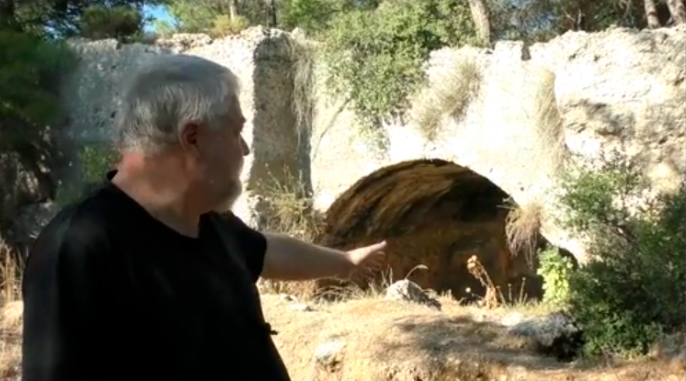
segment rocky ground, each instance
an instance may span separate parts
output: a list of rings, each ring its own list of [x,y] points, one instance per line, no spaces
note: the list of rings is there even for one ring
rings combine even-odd
[[[462,306],[448,298],[430,297],[409,282],[401,281],[381,295],[363,295],[345,302],[329,303],[300,302],[296,297],[285,294],[267,294],[262,297],[267,319],[278,332],[274,338],[295,381],[503,381],[680,381],[686,378],[683,359],[672,355],[659,355],[631,362],[570,360],[578,337],[576,328],[566,316],[537,307],[502,308],[490,309]],[[14,381],[19,379],[21,302],[6,303],[2,311],[0,353],[0,380]]]

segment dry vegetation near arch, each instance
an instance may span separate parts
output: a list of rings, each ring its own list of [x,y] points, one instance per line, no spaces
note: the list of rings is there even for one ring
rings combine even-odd
[[[296,33],[292,33],[288,40],[290,57],[292,64],[291,74],[293,83],[293,93],[291,106],[296,119],[296,125],[301,136],[311,133],[314,115],[316,87],[315,61],[318,43],[312,40],[308,40],[304,35]]]
[[[430,82],[428,86],[420,92],[416,97],[411,110],[411,118],[429,140],[434,139],[440,128],[441,123],[447,116],[459,120],[464,116],[471,101],[478,95],[483,79],[476,58],[471,56],[457,59],[451,66],[440,71],[436,79]]]
[[[536,105],[534,118],[536,130],[536,134],[538,149],[542,156],[537,161],[541,163],[547,163],[553,171],[560,169],[568,155],[568,152],[565,141],[565,136],[562,117],[557,102],[555,88],[556,74],[549,70],[543,69],[540,76],[535,101]]]
[[[525,254],[530,264],[533,263],[533,257],[536,253],[540,240],[540,235],[541,223],[543,212],[543,206],[537,202],[531,202],[521,205],[517,205],[511,199],[508,201],[509,207],[509,211],[506,218],[505,231],[508,244],[512,253],[516,254],[521,253]]]

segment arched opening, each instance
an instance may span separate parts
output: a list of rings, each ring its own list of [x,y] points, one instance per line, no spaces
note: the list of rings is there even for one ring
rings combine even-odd
[[[428,268],[412,272],[409,278],[423,287],[440,292],[449,292],[457,299],[468,299],[484,295],[486,290],[467,270],[467,260],[475,255],[484,267],[492,281],[500,290],[506,299],[519,299],[523,294],[530,298],[539,298],[542,293],[542,282],[535,272],[535,263],[530,266],[525,255],[512,255],[505,234],[506,217],[510,210],[505,204],[509,196],[491,181],[469,169],[444,160],[433,159],[403,162],[380,169],[358,181],[332,204],[326,214],[326,228],[319,242],[332,247],[347,249],[384,239],[388,240],[387,263],[395,280],[405,278],[416,266],[423,265]],[[353,274],[351,281],[363,287],[371,281],[379,281],[384,274],[378,271]],[[331,280],[322,281],[322,286],[331,285]]]

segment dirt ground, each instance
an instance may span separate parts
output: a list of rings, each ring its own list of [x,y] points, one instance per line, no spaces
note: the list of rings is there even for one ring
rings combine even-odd
[[[279,333],[274,338],[294,380],[340,381],[533,381],[680,381],[686,378],[683,363],[675,361],[642,360],[629,363],[610,362],[594,363],[586,362],[564,363],[535,354],[533,342],[507,334],[504,327],[492,322],[498,314],[504,315],[513,310],[500,310],[488,311],[474,307],[464,307],[448,299],[442,299],[443,309],[439,311],[408,303],[369,298],[328,305],[312,305],[312,311],[303,311],[303,305],[267,294],[263,299],[265,313],[271,324]],[[342,350],[323,364],[314,360],[318,347],[327,343]]]
[[[294,381],[557,381],[680,381],[686,378],[683,363],[672,361],[645,360],[628,363],[562,363],[535,354],[531,342],[507,335],[503,327],[491,322],[500,314],[504,315],[512,310],[486,310],[458,305],[448,299],[442,300],[443,310],[438,311],[422,306],[376,298],[362,298],[342,303],[320,304],[304,304],[276,295],[264,295],[263,302],[266,318],[279,333],[274,338]],[[0,381],[18,381],[20,358],[21,302],[12,302],[3,307],[0,325]]]

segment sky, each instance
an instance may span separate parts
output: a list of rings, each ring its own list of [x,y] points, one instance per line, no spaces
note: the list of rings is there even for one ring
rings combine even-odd
[[[165,20],[170,22],[174,21],[173,17],[167,12],[165,7],[161,6],[144,6],[144,12],[146,16],[151,16],[156,19]],[[150,30],[151,31],[155,29],[151,25],[146,26],[146,30]]]

